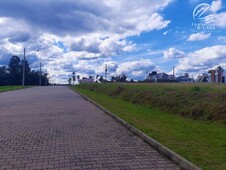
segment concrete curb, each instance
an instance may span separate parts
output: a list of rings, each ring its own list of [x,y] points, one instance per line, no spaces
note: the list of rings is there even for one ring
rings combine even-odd
[[[90,102],[99,108],[107,114],[113,118],[124,126],[131,131],[136,135],[143,139],[146,142],[153,147],[164,156],[176,164],[181,168],[179,169],[190,170],[200,170],[202,169],[198,167],[184,158],[179,155],[161,144],[155,140],[151,138],[142,132],[126,122],[106,109],[102,106],[96,103],[96,102],[77,91],[75,92],[77,93],[88,101]]]

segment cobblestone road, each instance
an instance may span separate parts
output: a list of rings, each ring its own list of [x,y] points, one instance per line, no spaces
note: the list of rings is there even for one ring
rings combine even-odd
[[[85,100],[67,87],[37,87],[10,92],[0,93],[0,169],[139,169],[177,169],[175,165],[161,155],[155,150],[138,137],[134,135],[123,126],[90,103]]]

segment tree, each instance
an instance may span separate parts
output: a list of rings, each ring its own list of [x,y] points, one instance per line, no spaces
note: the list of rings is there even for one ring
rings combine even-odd
[[[29,74],[31,70],[29,64],[27,60],[25,60],[25,74],[29,75],[27,74]],[[21,65],[21,70],[20,68],[21,72],[23,70],[23,66],[24,60],[22,60]]]
[[[6,74],[7,72],[7,67],[6,66],[2,66],[1,68],[0,66],[0,74]]]
[[[2,66],[1,68],[0,66],[0,86],[7,85],[8,85],[8,81],[9,75],[7,71],[7,67],[6,66]]]
[[[72,78],[69,78],[68,81],[69,84],[71,85]]]
[[[44,78],[45,81],[44,82],[45,84],[43,85],[48,86],[49,84],[48,73],[44,73],[43,77],[44,75]]]
[[[25,84],[28,84],[29,80],[30,75],[29,77],[29,75],[31,70],[29,64],[27,60],[25,60]],[[19,69],[20,73],[18,74],[22,75],[23,73],[23,66],[24,60],[21,61],[20,70]]]
[[[16,56],[12,56],[9,63],[8,67],[4,66],[0,67],[0,85],[21,85],[22,81],[23,67],[23,63],[24,61],[21,62],[20,58]],[[39,71],[32,70],[30,69],[28,61],[25,61],[25,76],[26,74],[25,83],[27,85],[38,85],[39,83],[39,78],[40,74]],[[46,74],[46,73],[42,75],[41,74],[42,85],[47,85],[49,84],[49,80]]]
[[[104,81],[104,80],[103,76],[100,76],[99,80],[102,84]]]
[[[127,76],[125,74],[121,74],[121,75],[116,76],[116,82],[126,82]]]
[[[190,77],[188,73],[186,73],[183,75],[187,78],[189,78]]]
[[[157,75],[157,71],[151,71],[153,72],[149,73],[150,76],[154,76]]]
[[[72,73],[73,77],[72,75],[73,85],[75,82],[75,72]]]
[[[218,83],[221,83],[222,81],[222,74],[224,70],[221,66],[218,66],[216,69],[216,70],[218,74]]]
[[[112,76],[111,79],[112,82],[126,82],[127,76],[124,74],[120,74],[122,75],[117,75],[116,77]]]
[[[130,83],[134,83],[135,82],[133,78],[132,80],[131,78]]]
[[[25,79],[26,81],[26,85],[39,85],[39,79],[40,75],[39,71],[31,70],[33,71],[30,71],[29,75],[25,77],[27,78]]]
[[[21,63],[20,58],[17,56],[12,56],[12,59],[11,57],[8,70],[9,72],[9,85],[19,85],[22,83],[21,80],[22,82],[21,78],[22,80]]]
[[[120,77],[119,81],[120,79],[120,82],[126,82],[127,76],[124,74],[123,74],[118,77]]]
[[[111,82],[116,82],[116,77],[112,76],[111,78]]]
[[[221,72],[221,73],[225,70],[220,66],[219,65],[216,69],[217,72]]]
[[[208,82],[208,75],[206,74],[202,74],[204,75],[199,75],[198,77],[198,81],[201,82]]]
[[[80,78],[79,74],[78,76],[77,74],[77,80],[81,79]]]

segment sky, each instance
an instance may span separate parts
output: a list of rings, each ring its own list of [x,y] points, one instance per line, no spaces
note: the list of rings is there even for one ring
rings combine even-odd
[[[226,69],[226,2],[222,0],[113,0],[22,0],[0,0],[0,65],[8,65],[10,59],[12,55],[18,55],[22,60],[23,54],[23,49],[26,48],[26,58],[29,62],[32,69],[38,69],[40,61],[43,66],[43,72],[47,72],[52,83],[66,83],[71,76],[73,71],[81,77],[100,75],[104,75],[104,70],[106,64],[108,68],[108,78],[121,74],[125,74],[129,79],[143,80],[148,73],[153,71],[164,72],[171,75],[175,66],[175,72],[178,76],[187,73],[195,77],[199,74],[207,73],[207,71],[220,65]]]

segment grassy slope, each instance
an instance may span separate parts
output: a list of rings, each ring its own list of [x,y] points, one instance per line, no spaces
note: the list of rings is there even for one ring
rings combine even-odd
[[[129,102],[139,104],[150,107],[155,107],[159,108],[164,111],[189,117],[202,120],[219,121],[226,122],[226,86],[222,85],[204,84],[145,84],[115,84],[101,85],[95,84],[90,86],[82,85],[85,88],[101,93],[106,94],[112,97],[116,97]]]
[[[172,93],[172,88],[176,91],[184,91],[186,92],[190,91],[191,85],[134,85],[88,85],[82,85],[73,87],[73,88],[81,92],[102,105],[106,108],[147,134],[176,152],[204,169],[226,169],[226,128],[224,124],[206,122],[202,121],[189,119],[173,114],[167,113],[161,110],[156,107],[152,107],[143,100],[143,106],[139,104],[134,104],[133,99],[135,95],[138,99],[141,91],[149,91],[151,87],[158,95],[166,86]],[[224,90],[225,87],[217,87],[203,86],[201,90],[206,91],[212,90],[214,94]],[[126,92],[118,89],[118,86],[125,88],[130,90]],[[134,90],[133,95],[127,93]],[[173,97],[169,98],[167,100],[173,100]],[[126,99],[126,94],[128,98]]]
[[[26,87],[18,86],[0,86],[0,93],[3,92],[8,91],[22,89]]]

